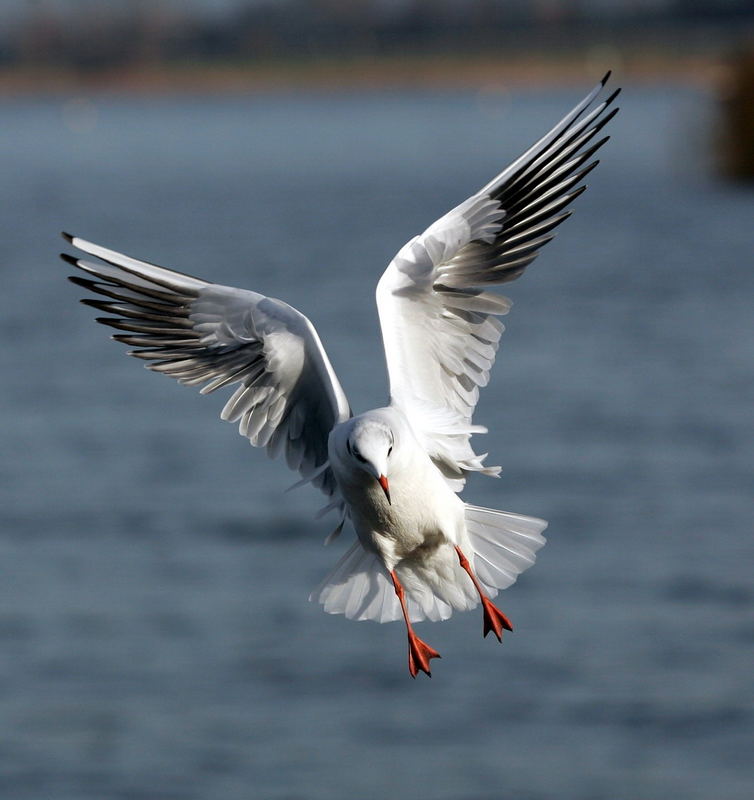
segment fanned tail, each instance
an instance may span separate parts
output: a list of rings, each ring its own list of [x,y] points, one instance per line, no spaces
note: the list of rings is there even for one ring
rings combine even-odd
[[[309,600],[319,602],[327,613],[336,614],[344,614],[348,619],[363,620],[371,619],[380,622],[394,621],[401,618],[401,608],[386,570],[375,553],[367,552],[358,540],[349,549],[317,588],[309,595]]]
[[[466,527],[473,556],[470,560],[476,575],[490,596],[494,597],[499,591],[513,584],[519,574],[534,564],[537,552],[547,541],[542,534],[548,523],[541,519],[503,511],[475,506],[467,504],[465,512]]]
[[[465,516],[468,540],[467,555],[481,584],[490,598],[513,583],[518,575],[534,563],[536,551],[546,543],[542,533],[547,524],[544,520],[508,512],[466,505]],[[366,551],[357,540],[308,599],[321,603],[327,613],[344,614],[348,619],[387,622],[402,619],[401,609],[388,573],[376,554]],[[478,598],[460,566],[453,546],[449,543],[437,549],[436,560],[414,565],[408,560],[402,562],[395,568],[406,589],[408,610],[411,622],[427,619],[435,621],[450,618],[453,609],[466,610],[477,606]]]
[[[376,554],[367,552],[357,540],[317,588],[309,596],[310,601],[319,602],[327,613],[344,614],[347,618],[359,621],[370,620],[382,623],[402,619],[402,611],[391,580],[388,573]],[[407,584],[407,607],[411,621],[416,622],[426,619],[437,621],[448,618],[452,613],[452,607],[435,595],[427,584],[419,579],[414,570],[404,562],[396,567],[399,578]]]

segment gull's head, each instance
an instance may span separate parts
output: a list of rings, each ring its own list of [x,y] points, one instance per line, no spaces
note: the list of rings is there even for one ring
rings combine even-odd
[[[381,486],[390,503],[390,495],[388,479],[391,458],[395,442],[395,436],[389,425],[382,421],[372,420],[359,420],[351,429],[346,440],[345,447],[348,459],[352,466],[365,472],[374,478]]]

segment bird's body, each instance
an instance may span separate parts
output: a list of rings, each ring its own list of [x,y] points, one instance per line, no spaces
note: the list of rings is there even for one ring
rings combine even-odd
[[[423,619],[440,620],[483,603],[485,636],[491,629],[499,639],[511,623],[489,600],[533,563],[546,523],[536,518],[468,505],[458,496],[469,473],[499,474],[471,449],[470,436],[485,430],[471,423],[480,387],[486,385],[503,328],[497,317],[508,312],[510,300],[477,288],[517,279],[569,213],[561,210],[586,187],[574,187],[598,162],[583,165],[606,139],[587,145],[615,112],[604,113],[618,92],[588,111],[608,76],[560,123],[483,188],[404,245],[378,282],[377,299],[390,383],[390,405],[354,415],[312,322],[288,304],[252,291],[217,285],[126,256],[67,234],[66,239],[105,264],[62,256],[91,276],[71,280],[108,299],[83,301],[112,315],[98,320],[126,332],[113,337],[137,348],[131,354],[148,361],[148,367],[208,392],[230,385],[238,385],[220,416],[239,425],[240,433],[272,455],[284,454],[290,467],[328,496],[326,511],[338,511],[340,521],[330,539],[350,520],[358,538],[311,597],[331,613],[384,622],[404,617],[409,641],[409,668],[413,677],[439,654],[417,637],[411,623]]]
[[[419,560],[432,554],[442,540],[458,544],[463,527],[463,503],[448,485],[423,448],[419,445],[405,416],[397,408],[388,407],[363,413],[334,429],[330,437],[330,463],[342,494],[348,505],[349,515],[362,546],[378,554],[389,571],[405,559]],[[390,502],[378,482],[365,470],[351,470],[346,446],[349,434],[357,438],[359,433],[390,429],[395,436],[393,450],[381,473],[389,476]]]
[[[330,461],[340,490],[348,506],[349,516],[363,550],[377,556],[375,565],[382,565],[389,573],[395,570],[412,597],[426,596],[426,601],[439,600],[448,606],[464,610],[476,604],[474,586],[460,567],[454,546],[466,548],[469,542],[465,526],[465,505],[452,489],[415,438],[408,420],[397,408],[389,407],[368,411],[337,427],[330,436]],[[380,438],[379,431],[389,431],[394,435],[392,452],[381,473],[389,476],[389,500],[381,486],[369,472],[350,469],[346,443],[350,435],[354,441]]]

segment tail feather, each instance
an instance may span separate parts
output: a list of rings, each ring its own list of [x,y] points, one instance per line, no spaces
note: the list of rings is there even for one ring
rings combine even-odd
[[[491,596],[513,584],[519,574],[534,564],[536,551],[544,545],[546,540],[542,533],[548,524],[544,520],[508,512],[467,505],[465,515],[467,532],[473,555],[472,564],[479,580]]]
[[[357,540],[317,588],[310,594],[309,601],[316,601],[323,605],[325,612],[333,614],[343,613],[349,619],[361,620],[373,619],[379,622],[386,622],[399,619],[402,613],[389,576],[375,553],[367,552]]]
[[[534,563],[536,551],[546,543],[542,532],[548,524],[543,520],[507,512],[467,505],[465,511],[467,539],[466,553],[481,584],[491,598],[514,582],[518,575]],[[319,602],[327,613],[344,614],[348,619],[387,622],[401,619],[402,611],[388,572],[376,554],[366,551],[358,539],[339,561],[331,572],[310,596],[309,600]],[[467,577],[460,567],[453,547],[449,544],[438,549],[435,562],[415,563],[407,560],[396,565],[396,571],[406,591],[408,612],[412,623],[424,620],[438,621],[450,617],[453,609],[466,610],[477,605],[478,600]]]
[[[402,618],[402,611],[391,580],[388,573],[376,554],[367,552],[357,540],[317,588],[311,594],[308,600],[320,602],[327,613],[345,615],[348,619],[384,622],[394,621]],[[452,607],[434,594],[429,586],[420,581],[409,566],[399,565],[396,570],[406,589],[407,609],[412,623],[426,619],[437,621],[448,618],[452,613]]]

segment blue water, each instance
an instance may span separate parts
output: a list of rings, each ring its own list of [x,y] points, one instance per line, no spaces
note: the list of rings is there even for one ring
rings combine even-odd
[[[221,403],[139,369],[92,319],[56,258],[62,229],[187,272],[283,297],[312,317],[356,410],[382,404],[387,394],[372,294],[382,268],[408,238],[477,188],[572,105],[579,92],[296,95],[240,98],[4,100],[0,108],[0,273],[0,797],[16,800],[135,800],[396,798],[562,800],[748,800],[754,791],[754,594],[752,566],[754,376],[752,191],[715,182],[707,150],[714,99],[698,91],[628,87],[620,116],[576,212],[522,280],[505,288],[515,302],[492,381],[476,417],[492,430],[481,444],[504,469],[502,481],[473,480],[464,495],[474,502],[549,518],[549,541],[536,566],[500,598],[517,629],[502,644],[482,639],[478,613],[420,626],[418,632],[443,654],[432,679],[407,677],[404,630],[327,616],[305,599],[345,546],[322,547],[329,520],[312,521],[321,498],[311,489],[282,493],[294,478],[217,419]]]

